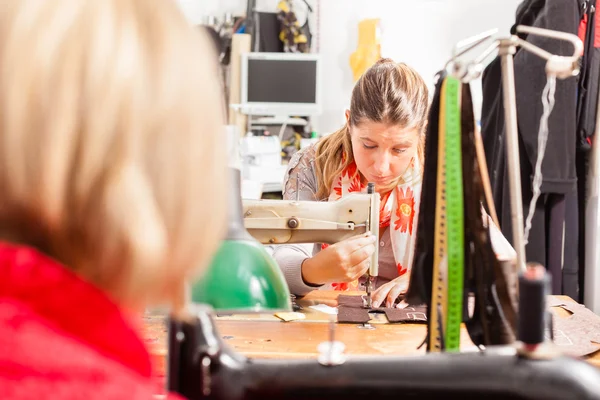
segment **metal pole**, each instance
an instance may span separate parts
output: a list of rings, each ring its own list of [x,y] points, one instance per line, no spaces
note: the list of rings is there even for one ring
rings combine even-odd
[[[594,135],[592,139],[592,150],[590,155],[587,176],[587,191],[585,205],[585,262],[584,305],[596,313],[600,313],[600,250],[599,246],[600,216],[599,208],[600,176],[600,151],[599,147],[600,127],[600,92],[599,90],[596,120]]]
[[[506,137],[506,148],[508,167],[510,197],[513,238],[513,246],[517,254],[517,271],[525,272],[526,265],[526,258],[523,234],[524,228],[521,183],[521,172],[519,154],[517,117],[513,56],[516,51],[516,46],[512,38],[500,40],[499,49],[499,54],[501,58],[503,100],[505,115]]]
[[[245,23],[246,25],[245,32],[251,36],[251,52],[256,50],[254,45],[255,41],[254,39],[255,31],[254,32],[255,24],[255,12],[256,0],[247,0],[246,15],[246,19]]]

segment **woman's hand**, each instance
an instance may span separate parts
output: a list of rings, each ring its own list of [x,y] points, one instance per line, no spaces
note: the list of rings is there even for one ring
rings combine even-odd
[[[351,282],[359,278],[366,273],[369,267],[369,260],[375,249],[376,236],[369,234],[365,234],[346,239],[336,243],[322,250],[311,258],[305,260],[302,265],[302,277],[307,284],[318,285],[335,282]]]
[[[400,295],[404,295],[407,291],[409,284],[409,274],[405,274],[394,279],[381,286],[374,291],[372,295],[372,304],[373,308],[379,307],[383,304],[388,308],[393,307],[396,300]],[[406,303],[402,302],[395,307],[402,308],[406,307]]]

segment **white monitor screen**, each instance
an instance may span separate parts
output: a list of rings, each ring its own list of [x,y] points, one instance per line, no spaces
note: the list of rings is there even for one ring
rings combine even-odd
[[[243,108],[248,112],[259,114],[278,114],[301,115],[314,114],[318,112],[319,100],[318,86],[319,76],[319,60],[314,54],[266,53],[248,53],[243,56],[242,63],[242,88],[241,98]]]

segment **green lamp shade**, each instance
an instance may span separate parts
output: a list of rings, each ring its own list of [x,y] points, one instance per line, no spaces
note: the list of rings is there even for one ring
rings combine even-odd
[[[290,292],[284,277],[277,263],[266,250],[262,244],[254,240],[232,240],[228,239],[223,241],[203,277],[192,286],[192,302],[211,305],[217,312],[226,312],[233,313],[291,311]]]

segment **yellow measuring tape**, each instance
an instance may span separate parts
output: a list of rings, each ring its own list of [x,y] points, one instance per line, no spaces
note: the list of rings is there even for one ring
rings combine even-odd
[[[442,350],[444,329],[442,316],[445,315],[446,295],[445,280],[442,274],[441,262],[444,260],[447,250],[446,236],[445,183],[445,169],[446,165],[445,152],[445,100],[446,86],[447,78],[441,83],[440,100],[440,106],[438,132],[438,158],[436,182],[436,196],[434,240],[432,296],[431,302],[430,319],[432,328],[429,334],[429,351],[434,352],[439,352]]]

